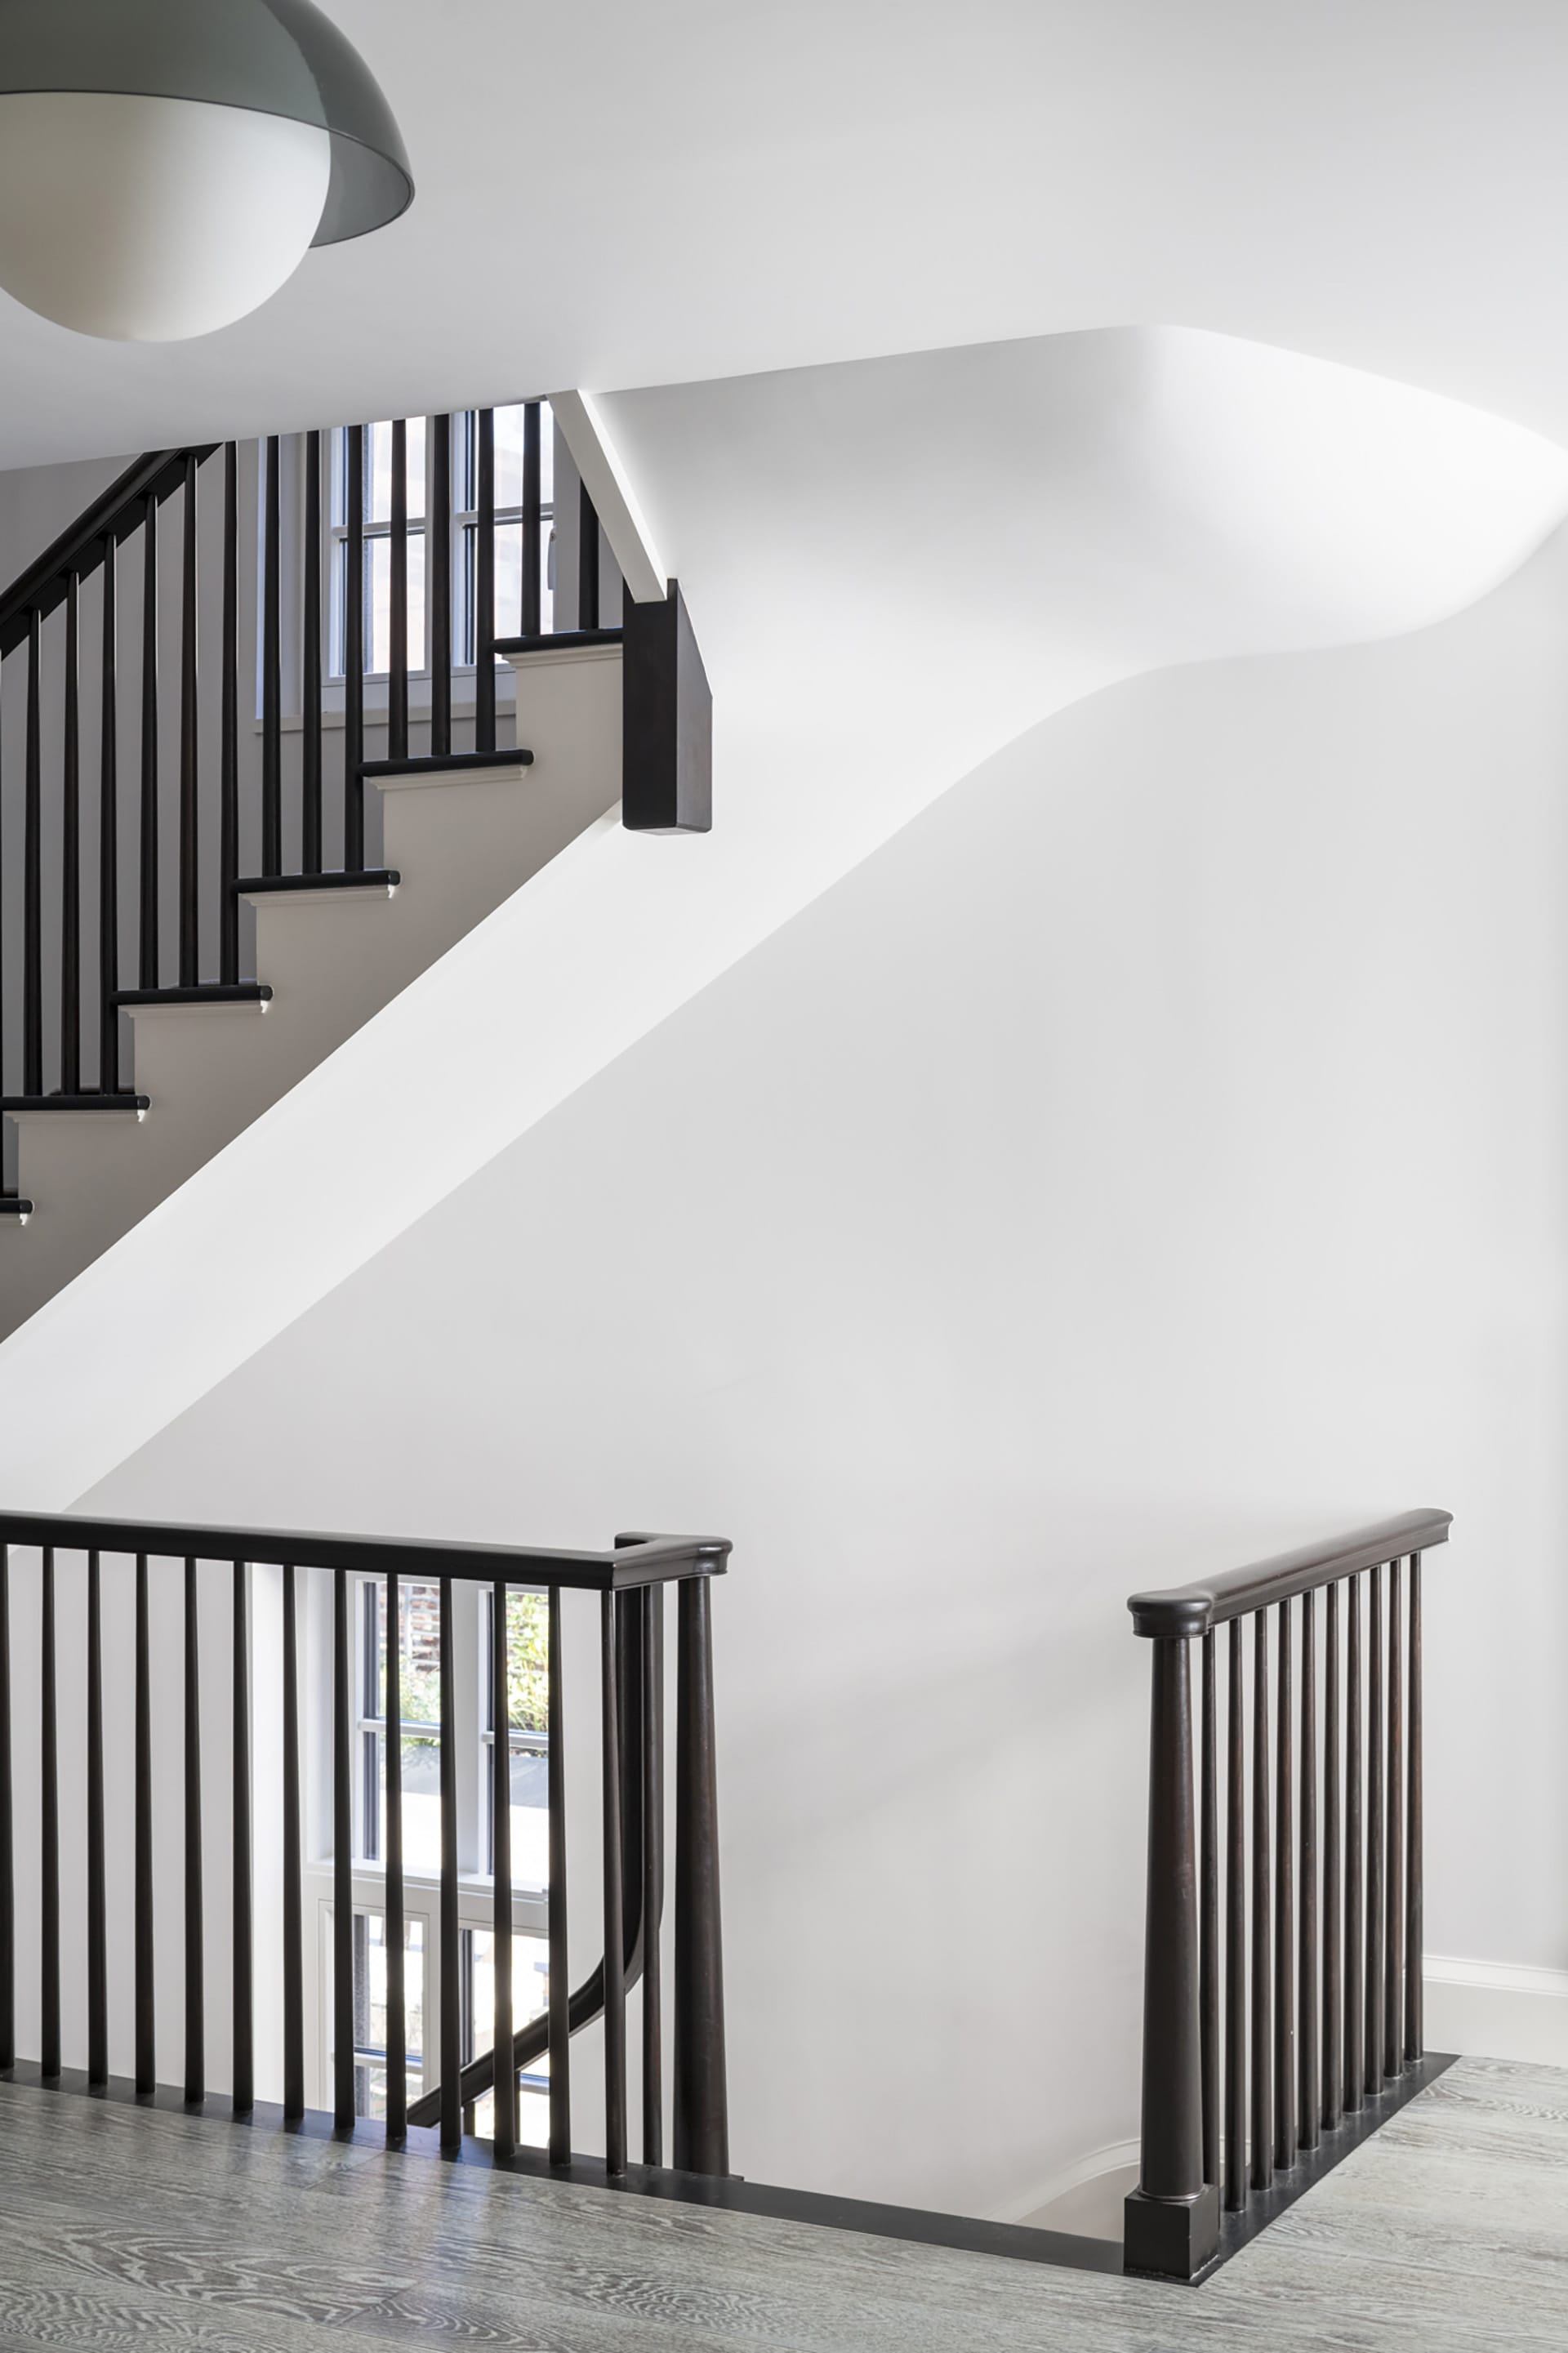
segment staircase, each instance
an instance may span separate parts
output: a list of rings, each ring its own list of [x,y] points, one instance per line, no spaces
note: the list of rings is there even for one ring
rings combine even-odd
[[[390,427],[390,530],[366,530],[367,428],[304,436],[300,528],[286,532],[280,443],[264,447],[255,541],[242,533],[238,447],[154,452],[139,459],[0,599],[0,646],[26,704],[22,805],[0,828],[0,941],[20,942],[0,971],[0,1103],[16,1142],[1,1208],[0,1337],[14,1331],[366,1025],[586,830],[616,816],[639,831],[704,829],[708,819],[708,708],[700,661],[678,589],[640,606],[623,594],[624,626],[603,627],[599,520],[584,490],[576,514],[577,628],[542,632],[542,410],[521,405],[521,529],[497,522],[494,412],[436,420],[427,471],[431,521],[410,526],[407,427]],[[239,585],[247,565],[258,582],[259,763],[241,761]],[[429,716],[410,719],[410,557],[416,549],[429,573]],[[337,777],[323,688],[323,614],[335,593],[347,668]],[[290,667],[301,683],[298,794],[284,787],[284,612],[300,624]],[[322,442],[349,479],[341,576],[326,577]],[[453,723],[454,568],[473,638],[474,723]],[[467,433],[477,445],[475,520],[449,528],[452,447]],[[159,723],[159,652],[171,618],[180,633],[177,742]],[[497,638],[497,568],[521,542],[521,634]],[[172,503],[180,527],[177,598],[160,591],[161,509]],[[197,638],[209,566],[220,570],[222,617],[215,659]],[[497,667],[515,676],[515,746],[498,744]],[[378,638],[384,654],[385,719],[364,703]],[[323,817],[340,805],[342,864],[322,864]],[[122,628],[120,577],[141,573],[133,631]],[[221,533],[208,528],[205,487],[221,467]],[[386,756],[367,759],[366,730],[380,724]],[[374,607],[380,551],[385,550],[385,612]],[[212,702],[221,712],[213,775]],[[422,723],[429,749],[409,750]]]

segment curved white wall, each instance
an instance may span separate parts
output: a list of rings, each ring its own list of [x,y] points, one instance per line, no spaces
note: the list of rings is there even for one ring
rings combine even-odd
[[[0,1347],[0,1486],[13,1500],[62,1507],[773,928],[804,907],[975,765],[1050,712],[1120,678],[1164,664],[1411,630],[1481,594],[1534,547],[1568,506],[1568,459],[1537,437],[1432,396],[1259,346],[1184,330],[1124,329],[620,396],[600,404],[665,561],[687,591],[714,690],[718,820],[711,837],[675,841],[590,832]],[[408,1150],[410,1074],[419,1073],[420,1150]],[[540,1024],[508,1018],[516,1004],[549,1008]]]
[[[1434,1950],[1568,1966],[1564,1850],[1568,1763],[1559,1688],[1568,1605],[1558,1565],[1568,1388],[1568,537],[1473,611],[1395,643],[1167,669],[1080,702],[1016,741],[505,1153],[96,1491],[96,1506],[591,1542],[626,1523],[718,1525],[738,1547],[717,1608],[735,2161],[752,2176],[982,2212],[1026,2212],[1065,2165],[1134,2129],[1147,1662],[1125,1619],[1126,1593],[1421,1501],[1456,1511],[1455,1542],[1432,1563],[1428,1613],[1428,1936]]]

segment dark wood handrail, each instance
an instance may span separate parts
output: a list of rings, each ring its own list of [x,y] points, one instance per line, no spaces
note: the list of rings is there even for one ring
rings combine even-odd
[[[144,521],[149,495],[161,503],[184,485],[188,460],[203,463],[218,444],[146,452],[135,459],[0,596],[0,658],[14,652],[26,640],[31,615],[45,617],[65,600],[70,576],[80,580],[99,566],[106,542],[123,543]]]
[[[492,1585],[498,1580],[605,1593],[724,1573],[731,1547],[727,1540],[690,1536],[632,1536],[604,1551],[548,1550],[347,1535],[106,1519],[80,1515],[0,1512],[0,1545],[332,1569],[356,1574],[435,1580],[456,1578]]]
[[[1128,1599],[1137,1635],[1187,1639],[1204,1636],[1218,1625],[1397,1558],[1417,1554],[1447,1541],[1453,1514],[1439,1509],[1415,1511],[1233,1570],[1212,1578],[1163,1591],[1137,1593]]]

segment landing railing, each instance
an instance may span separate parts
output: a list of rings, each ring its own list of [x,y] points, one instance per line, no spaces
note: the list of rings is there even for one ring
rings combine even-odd
[[[137,1108],[121,1078],[121,1010],[153,1002],[266,998],[266,986],[243,971],[242,898],[287,879],[391,881],[367,868],[366,775],[460,757],[464,765],[530,755],[500,745],[497,685],[510,655],[606,635],[600,623],[618,587],[590,496],[575,485],[576,603],[553,589],[542,444],[550,412],[538,399],[510,410],[507,497],[499,502],[495,410],[420,419],[422,494],[410,501],[410,425],[405,421],[152,452],[137,459],[0,596],[0,703],[26,713],[6,733],[9,782],[0,795],[0,1102],[16,1108]],[[662,693],[675,661],[663,651],[674,612],[627,606],[645,619]],[[159,515],[172,501],[178,518],[174,579],[161,575],[174,534]],[[663,805],[628,824],[678,830]],[[160,666],[172,640],[179,649],[172,698]],[[457,679],[471,683],[472,712],[454,707]]]
[[[1134,1630],[1152,1643],[1152,1684],[1141,2182],[1126,2203],[1124,2257],[1128,2269],[1193,2280],[1264,2225],[1449,2062],[1425,2052],[1423,2010],[1422,1555],[1447,1538],[1449,1514],[1421,1511],[1193,1586],[1131,1598]],[[1196,1646],[1201,1695],[1195,1758],[1191,1662]],[[1221,1698],[1217,1630],[1228,1626]],[[1220,1831],[1220,1757],[1226,1776],[1225,1829]]]
[[[730,1546],[713,1539],[628,1535],[603,1553],[547,1551],[0,1513],[0,2073],[17,2068],[16,1809],[37,1792],[38,2073],[46,2084],[62,2081],[62,1984],[83,1987],[87,2089],[107,2090],[117,2054],[139,2098],[160,2094],[159,1995],[184,1985],[183,2067],[176,2095],[194,2107],[208,2102],[202,1720],[216,1698],[200,1662],[227,1624],[229,1655],[221,1694],[231,1722],[230,1836],[232,2114],[256,2111],[258,1978],[281,1981],[281,2115],[290,2123],[306,2116],[305,1725],[301,1709],[302,1579],[330,1579],[330,1715],[320,1729],[331,1768],[321,1798],[331,1829],[331,2120],[353,2132],[368,1960],[355,1944],[354,1702],[351,1580],[384,1579],[386,1625],[397,1629],[408,1588],[438,1588],[438,2084],[410,2104],[403,1767],[405,1674],[399,1641],[384,1645],[384,2126],[389,2145],[428,2121],[447,2150],[461,2145],[466,2106],[492,2093],[494,2161],[518,2159],[520,2070],[548,2061],[548,2164],[573,2166],[572,2037],[603,2020],[605,2173],[614,2180],[628,2169],[627,1988],[640,1976],[641,2164],[665,2165],[663,1919],[667,1751],[673,1767],[672,2159],[683,2173],[724,2177],[729,2168],[710,1613],[712,1580],[725,1570]],[[489,1593],[493,2007],[490,2051],[464,2067],[455,1594],[467,1587]],[[509,1595],[545,1596],[545,1753],[548,1779],[547,2006],[538,2022],[515,2018]],[[574,1852],[566,1794],[562,1596],[597,1594],[603,1954],[581,1987],[571,1989],[566,1886]],[[128,1916],[115,1916],[106,1863],[105,1689],[131,1685],[134,1857]],[[277,1875],[264,1908],[281,1924],[273,1955],[258,1949],[255,1755],[276,1755]],[[154,1773],[153,1662],[160,1637],[182,1662],[183,1772]],[[171,1833],[184,1844],[184,1931],[177,1955],[157,1937],[156,1849]],[[63,1662],[57,1587],[66,1557],[85,1558],[85,1644]],[[279,1661],[253,1639],[252,1570],[264,1564],[279,1572]],[[85,1950],[62,1970],[61,1861],[86,1879]],[[62,1767],[71,1788],[85,1767],[85,1854],[61,1857]],[[37,1652],[24,1661],[15,1645],[14,1586],[37,1579]],[[111,1990],[128,1955],[133,2034],[128,2053],[110,2052]],[[676,1589],[675,1729],[666,1739],[664,1630],[668,1588]],[[110,1606],[134,1630],[125,1664],[104,1646],[105,1588],[131,1586]],[[37,1750],[20,1747],[17,1698],[26,1683],[37,1695]],[[16,1547],[37,1550],[37,1566],[12,1561]]]

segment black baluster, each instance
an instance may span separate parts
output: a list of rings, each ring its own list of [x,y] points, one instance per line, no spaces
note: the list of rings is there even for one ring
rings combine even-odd
[[[269,876],[282,873],[281,792],[281,712],[280,448],[279,436],[268,436],[265,445],[263,600],[262,872]]]
[[[119,1091],[118,1012],[113,1000],[120,986],[117,649],[117,545],[112,531],[105,540],[102,567],[99,865],[100,939],[100,1089],[108,1094]]]
[[[1297,2119],[1299,2146],[1314,2148],[1320,2137],[1320,2097],[1318,2031],[1319,1991],[1319,1896],[1318,1877],[1316,1643],[1314,1595],[1309,1590],[1301,1601],[1300,1856],[1299,1883],[1298,2052],[1300,2077]]]
[[[1388,1623],[1388,1755],[1386,1782],[1385,1970],[1383,2044],[1384,2078],[1394,2080],[1403,2073],[1404,1950],[1405,1910],[1403,1701],[1401,1562],[1396,1558],[1389,1564]]]
[[[238,754],[238,445],[229,441],[224,448],[223,557],[220,744],[220,861],[222,880],[220,919],[220,978],[226,985],[237,982],[239,976],[239,911],[236,887],[239,871]]]
[[[510,1694],[508,1666],[507,1586],[504,1579],[498,1579],[492,1592],[492,1792],[493,1968],[493,2154],[498,2162],[512,2156],[517,2143],[517,2071],[513,2062],[512,1905],[510,1763]]]
[[[1201,1655],[1199,1988],[1204,2181],[1219,2183],[1220,2079],[1219,1840],[1218,1836],[1217,1746],[1215,1637],[1212,1630],[1203,1637]]]
[[[81,1090],[80,1049],[80,965],[79,650],[79,583],[74,569],[68,576],[64,694],[60,970],[60,1085],[62,1092],[77,1095]]]
[[[580,485],[579,521],[579,628],[595,630],[599,625],[600,590],[599,519],[584,482]]]
[[[296,1568],[292,1564],[283,1567],[282,1626],[283,1651],[283,1887],[282,1891],[284,2115],[288,2121],[297,2121],[305,2114],[302,1926],[303,1922]]]
[[[1247,1862],[1243,1642],[1242,1620],[1231,1620],[1228,1643],[1226,2032],[1226,2208],[1232,2211],[1244,2211],[1247,2199]]]
[[[88,1699],[87,1720],[88,1784],[88,2073],[89,2088],[103,2088],[108,2083],[107,1926],[100,1556],[96,1550],[88,1556]]]
[[[407,2080],[405,1979],[405,1914],[402,1778],[401,1675],[401,1587],[397,1571],[392,1570],[386,1578],[385,1753],[386,1812],[384,1842],[385,1898],[387,2043],[387,2130],[389,2141],[405,2139],[407,2126]]]
[[[305,516],[302,617],[301,860],[303,872],[313,874],[322,871],[322,719],[321,517],[321,433],[313,429],[305,436]]]
[[[41,1556],[40,1830],[40,1982],[41,2008],[40,2071],[46,2081],[59,2077],[61,2067],[58,1784],[55,1552],[46,1546]]]
[[[389,617],[390,646],[388,651],[388,757],[405,760],[408,751],[408,701],[407,477],[405,421],[398,418],[391,427],[391,474]]]
[[[477,515],[475,561],[476,597],[474,644],[475,670],[476,750],[481,754],[496,749],[495,595],[495,480],[493,410],[478,411]]]
[[[729,2170],[727,2091],[710,1620],[710,1578],[706,1574],[681,1580],[677,1597],[676,1890],[673,2081],[673,2163],[679,2169],[723,2177]]]
[[[236,2116],[250,2114],[254,2105],[253,1888],[249,1708],[248,1567],[240,1560],[233,1565],[233,1996],[234,2016],[233,2104]]]
[[[452,581],[451,558],[451,417],[446,415],[434,417],[426,514],[426,559],[430,598],[431,754],[440,756],[451,754]]]
[[[1274,2169],[1272,1968],[1271,1946],[1272,1908],[1270,1861],[1268,1611],[1260,1609],[1254,1616],[1253,1784],[1252,2116],[1252,2180],[1255,2190],[1271,2187]]]
[[[16,1931],[13,1786],[13,1717],[10,1630],[10,1546],[0,1545],[0,2069],[9,2069],[16,2064]]]
[[[1338,1583],[1329,1586],[1326,1596],[1324,1755],[1321,2064],[1321,2122],[1327,2131],[1338,2127],[1342,2107],[1341,2060],[1343,2022],[1342,1978],[1342,1874],[1341,1804],[1340,1589]]]
[[[5,1083],[6,1061],[5,1048],[6,1021],[5,1018],[7,996],[4,982],[5,965],[4,947],[5,927],[5,900],[4,844],[5,826],[0,821],[0,1092],[7,1092]],[[5,807],[5,796],[0,792],[0,812]],[[5,1180],[0,1175],[0,1189]]]
[[[359,425],[345,429],[347,477],[344,630],[345,703],[344,750],[344,867],[351,871],[363,870],[364,862],[364,823],[363,767],[364,750],[364,427]]]
[[[1348,2116],[1362,2109],[1364,2094],[1364,1927],[1362,1629],[1362,1578],[1357,1575],[1346,1582],[1347,1683],[1345,1710],[1346,1734],[1346,1838],[1344,1918],[1344,1983],[1343,2110]]]
[[[567,1916],[567,1862],[562,1657],[561,1599],[559,1588],[551,1586],[548,1598],[547,1732],[549,1883],[547,1924],[548,1949],[549,2156],[552,2165],[566,2165],[571,2159],[569,1974]]]
[[[347,1572],[334,1570],[332,1698],[333,1815],[333,2052],[334,2128],[341,2132],[353,2130],[355,2114],[354,2078],[355,2022],[353,1888],[353,1813],[351,1769],[350,1681],[351,1669],[350,1597]]]
[[[664,1588],[654,1584],[644,1591],[642,1734],[643,1877],[643,2105],[642,2146],[644,2165],[663,2165],[662,1981],[661,1923],[664,1877]]]
[[[523,415],[522,556],[521,628],[523,636],[538,636],[542,628],[542,419],[540,401],[525,403]]]
[[[1275,2002],[1276,2064],[1275,2107],[1277,2169],[1286,2170],[1295,2162],[1296,2084],[1294,1979],[1294,1873],[1292,1702],[1292,1625],[1290,1602],[1279,1604],[1279,1650],[1277,1692],[1278,1727],[1276,1870]]]
[[[1422,1556],[1410,1556],[1409,1596],[1407,1793],[1405,1919],[1405,2054],[1407,2064],[1415,2064],[1424,2055],[1424,1919],[1421,1599]]]
[[[137,1555],[135,1572],[135,1805],[134,1812],[135,2088],[140,2096],[151,2096],[156,2091],[152,1749],[151,1746],[150,1630],[147,1555]]]
[[[197,522],[197,460],[192,452],[185,458],[183,507],[183,564],[181,686],[179,884],[179,976],[181,987],[195,987],[199,978]]]
[[[144,508],[142,638],[139,987],[151,990],[160,986],[159,897],[158,585],[157,500],[150,491]]]
[[[37,1097],[43,1093],[42,898],[41,893],[42,843],[40,719],[41,681],[40,621],[36,607],[29,615],[26,737],[24,876],[24,1094]]]
[[[451,1579],[443,1576],[440,1586],[440,1663],[441,1736],[439,1748],[441,1835],[440,1891],[441,1993],[440,2000],[441,2147],[457,2149],[462,2138],[462,2107],[459,2081],[462,2064],[461,1939],[458,1909],[458,1802],[455,1728],[455,1654]]]
[[[624,2173],[626,2158],[626,2015],[622,1827],[619,1796],[621,1767],[618,1694],[616,1667],[619,1597],[610,1590],[601,1596],[601,1633],[604,1824],[603,1828],[605,2114],[605,2164],[610,2176]]]
[[[184,1768],[185,2101],[194,2105],[205,2101],[205,1909],[200,1700],[201,1689],[197,1564],[193,1557],[184,1562]]]
[[[1382,1578],[1381,1567],[1372,1567],[1369,1581],[1368,1660],[1366,1964],[1364,2079],[1368,2094],[1381,2090],[1383,2073],[1384,1986],[1385,1959],[1384,1915],[1385,1860],[1384,1782],[1385,1746]]]

